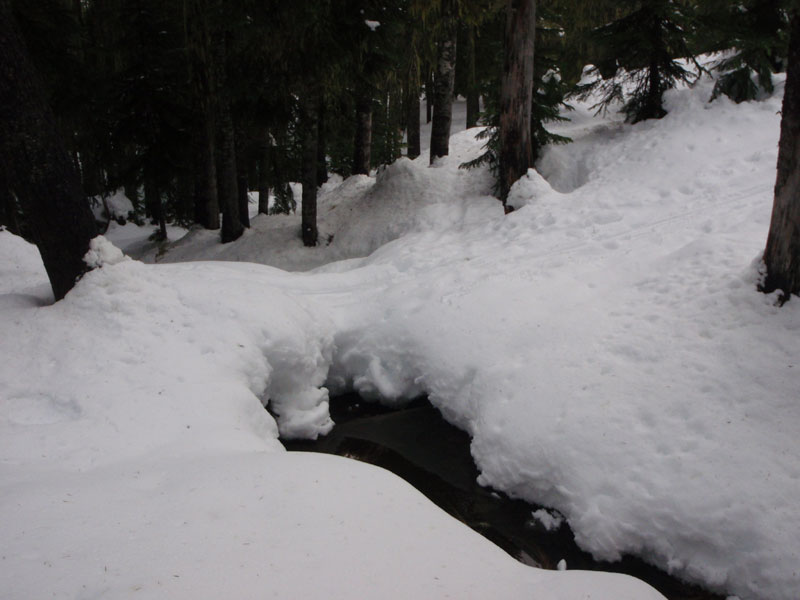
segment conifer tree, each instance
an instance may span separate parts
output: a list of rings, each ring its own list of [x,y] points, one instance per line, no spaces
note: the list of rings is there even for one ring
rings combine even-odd
[[[729,55],[718,61],[714,68],[720,75],[714,88],[711,99],[726,95],[737,103],[755,99],[761,89],[770,94],[773,90],[772,74],[783,70],[787,49],[787,34],[788,26],[784,0],[747,0],[736,4],[726,2],[715,10],[715,2],[710,2],[703,5],[704,12],[701,16],[704,31],[712,31],[716,33],[713,50],[729,51]]]
[[[764,292],[782,291],[781,303],[789,300],[792,294],[800,295],[800,13],[793,9],[790,24],[790,39],[787,68],[787,77],[782,109],[781,128],[773,209],[764,259],[767,274],[761,287]]]
[[[689,46],[689,37],[694,23],[691,4],[670,0],[625,0],[619,3],[624,12],[619,18],[594,30],[591,35],[592,42],[597,45],[607,61],[612,63],[613,75],[604,79],[598,66],[594,68],[595,82],[578,87],[578,95],[584,98],[597,88],[602,92],[602,99],[594,106],[600,110],[606,110],[611,104],[619,102],[628,122],[635,123],[648,119],[657,119],[667,115],[663,105],[663,93],[681,81],[689,82],[696,76],[677,61],[681,58],[693,58]],[[634,90],[629,93],[624,90],[630,85]]]
[[[55,116],[47,103],[45,87],[31,60],[14,18],[9,0],[0,0],[0,157],[3,182],[18,199],[44,263],[56,300],[62,299],[88,269],[83,259],[97,230],[86,200],[83,195],[79,176],[60,137]]]
[[[534,55],[534,39],[536,27],[536,0],[508,0],[506,8],[506,21],[504,63],[501,84],[499,127],[499,170],[501,199],[505,206],[505,200],[513,184],[533,166],[531,151],[531,116],[533,85]]]

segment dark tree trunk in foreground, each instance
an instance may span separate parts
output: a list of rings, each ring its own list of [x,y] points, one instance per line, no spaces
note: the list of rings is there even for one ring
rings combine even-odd
[[[782,303],[787,301],[792,293],[800,295],[800,15],[793,10],[790,27],[790,42],[785,90],[783,102],[777,171],[772,216],[764,258],[767,274],[762,287],[764,292],[783,291]]]
[[[429,68],[425,85],[426,120],[426,124],[431,123],[432,119],[433,97],[433,91],[434,87],[433,78],[433,73]]]
[[[195,220],[205,228],[213,230],[220,229],[218,192],[213,119],[209,118],[200,123],[197,138],[197,145],[195,150],[194,167]]]
[[[352,169],[353,174],[361,174],[368,175],[370,170],[371,162],[372,115],[372,98],[368,89],[363,89],[358,92],[356,100],[356,126],[354,144],[354,155]]]
[[[237,190],[237,202],[240,222],[246,228],[250,228],[249,209],[249,195],[248,162],[247,157],[249,156],[248,145],[244,132],[237,128],[236,131],[235,141]]]
[[[504,204],[511,187],[531,166],[531,105],[533,86],[534,45],[536,4],[535,0],[507,0],[507,10],[505,34],[504,66],[501,82],[499,160],[501,198]]]
[[[301,120],[303,148],[302,153],[302,209],[301,213],[302,229],[302,238],[305,246],[316,246],[318,237],[317,222],[317,165],[318,123],[319,93],[312,88],[307,90],[302,99],[302,109]]]
[[[269,174],[271,166],[270,155],[270,138],[269,133],[266,129],[263,133],[258,152],[258,180],[259,206],[258,210],[259,214],[269,214],[269,200],[270,178]]]
[[[327,166],[327,155],[325,129],[325,101],[322,97],[319,104],[318,119],[318,133],[317,156],[317,186],[319,187],[328,181],[329,177]]]
[[[43,260],[56,300],[62,299],[89,267],[82,260],[89,248],[89,241],[97,235],[96,225],[82,190],[81,179],[59,135],[55,117],[46,102],[44,85],[34,67],[13,17],[9,0],[0,0],[0,162],[9,186],[19,201]]]
[[[159,187],[153,172],[155,170],[151,164],[145,169],[144,195],[145,193],[145,205],[149,207],[150,212],[150,216],[154,224],[159,225],[158,233],[156,237],[158,241],[165,241],[167,238],[166,224],[162,201]]]
[[[417,158],[421,152],[421,148],[420,129],[421,125],[420,112],[421,111],[419,77],[418,72],[414,70],[409,78],[408,85],[406,103],[407,154],[408,158],[413,159]]]
[[[466,118],[466,127],[471,128],[477,126],[480,113],[479,93],[476,78],[476,58],[475,27],[470,27],[467,33],[468,46],[466,50],[467,54],[467,75],[466,106],[467,111]]]
[[[225,88],[226,52],[226,42],[224,33],[219,33],[214,43],[214,68],[219,90],[217,98],[217,115],[219,123],[219,159],[218,184],[220,208],[222,213],[221,242],[226,243],[237,240],[244,232],[239,209],[239,201],[236,160],[235,133],[228,94]]]
[[[457,18],[455,0],[442,0],[442,37],[440,38],[434,85],[432,126],[430,148],[430,162],[432,163],[439,157],[447,156],[449,152],[449,142],[452,119],[452,109],[455,75],[457,36]]]
[[[184,13],[187,35],[186,43],[192,86],[192,91],[198,115],[196,135],[197,153],[195,159],[195,175],[196,215],[198,222],[208,229],[215,230],[220,228],[220,217],[216,163],[216,140],[215,136],[216,122],[215,107],[216,81],[212,56],[212,48],[206,4],[203,0],[187,0],[184,4]]]
[[[220,206],[222,214],[221,241],[225,243],[237,240],[244,231],[240,216],[235,147],[235,139],[233,125],[229,107],[226,102],[220,102],[220,121],[219,133],[220,139],[219,149],[220,157],[219,180],[218,185]]]

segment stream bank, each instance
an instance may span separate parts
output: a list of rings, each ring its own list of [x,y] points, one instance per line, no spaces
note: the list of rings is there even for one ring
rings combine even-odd
[[[314,441],[282,441],[288,450],[320,452],[348,457],[382,467],[403,478],[441,508],[479,533],[525,564],[554,570],[563,559],[568,569],[611,571],[631,575],[647,582],[670,600],[725,600],[725,596],[717,595],[681,581],[635,557],[628,556],[615,563],[597,561],[577,547],[573,533],[565,522],[543,524],[550,519],[534,519],[532,513],[544,508],[505,495],[477,484],[478,471],[471,456],[469,436],[444,420],[438,410],[425,399],[418,399],[402,409],[388,409],[376,403],[364,401],[354,393],[331,399],[330,410],[336,425],[329,434]],[[559,516],[548,510],[557,522]]]

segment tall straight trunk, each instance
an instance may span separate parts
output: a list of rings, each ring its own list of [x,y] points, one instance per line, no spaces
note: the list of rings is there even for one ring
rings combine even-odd
[[[237,239],[244,233],[239,207],[235,141],[235,133],[228,95],[225,88],[226,50],[225,34],[219,34],[214,44],[214,54],[215,70],[219,85],[216,105],[219,128],[219,167],[218,180],[219,200],[222,215],[221,238],[222,243],[227,243]]]
[[[408,158],[415,159],[421,154],[420,124],[420,108],[421,110],[420,96],[419,75],[417,70],[413,70],[407,83],[406,106],[407,151]]]
[[[154,223],[159,226],[157,237],[158,241],[163,241],[167,239],[166,225],[163,207],[159,187],[154,176],[154,170],[153,165],[148,165],[145,170],[145,180],[144,184],[145,204],[150,207],[150,215]]]
[[[467,111],[466,118],[466,127],[471,128],[477,126],[480,113],[479,98],[479,93],[476,78],[476,59],[475,26],[469,26],[467,34],[467,76],[466,107]]]
[[[196,130],[198,153],[195,159],[195,171],[196,215],[198,222],[208,229],[215,230],[220,228],[220,211],[216,164],[216,117],[215,113],[216,83],[211,38],[208,20],[208,8],[206,0],[184,0],[184,17],[186,24],[186,44],[193,97],[198,120]]]
[[[511,187],[532,166],[531,143],[531,113],[533,85],[534,44],[536,11],[536,0],[507,0],[504,57],[504,66],[501,83],[499,159],[500,188],[501,196],[504,206]]]
[[[178,215],[181,220],[187,222],[194,218],[195,197],[194,188],[194,172],[190,169],[182,169],[179,173],[176,182],[176,191],[178,211]]]
[[[328,181],[329,176],[327,166],[325,123],[326,114],[324,97],[320,98],[318,113],[318,133],[317,156],[317,187],[321,186]]]
[[[74,167],[63,140],[59,135],[56,119],[46,100],[45,87],[32,62],[13,16],[9,0],[0,0],[0,164],[10,189],[18,199],[44,263],[56,300],[62,299],[89,267],[83,259],[89,248],[90,240],[97,235],[96,224],[82,191],[80,176]]]
[[[430,146],[430,162],[433,163],[437,158],[449,155],[449,142],[452,119],[452,107],[455,77],[457,37],[457,18],[455,0],[442,0],[442,32],[439,44],[434,85],[432,128]]]
[[[200,123],[194,161],[195,216],[197,222],[207,229],[215,230],[220,228],[220,222],[217,177],[215,140],[213,128],[214,118],[209,115]]]
[[[319,93],[316,87],[317,83],[313,83],[306,89],[302,99],[302,110],[301,121],[303,146],[302,151],[302,204],[301,219],[302,239],[305,246],[316,246],[318,239],[317,221],[317,147],[319,135],[318,126]]]
[[[265,128],[261,136],[258,153],[258,172],[259,214],[269,214],[270,166],[270,138],[269,131]]]
[[[79,146],[82,185],[85,195],[90,197],[99,195],[103,193],[105,187],[103,179],[103,172],[99,164],[97,154],[92,147],[92,143],[90,139],[84,139],[77,142]]]
[[[238,239],[242,234],[244,230],[240,217],[235,146],[235,139],[232,120],[227,102],[220,102],[219,145],[219,178],[218,185],[220,206],[222,215],[221,234],[221,243],[227,243]]]
[[[426,124],[432,121],[433,98],[434,82],[432,69],[427,69],[427,76],[425,86],[426,117]]]
[[[248,176],[247,143],[245,135],[238,126],[235,130],[235,143],[237,190],[237,202],[240,222],[245,228],[250,228],[249,209],[249,185]]]
[[[774,191],[774,201],[769,232],[764,257],[767,273],[762,289],[768,293],[780,289],[783,293],[782,302],[787,301],[792,293],[800,296],[800,13],[792,10],[790,24],[790,39],[785,90],[783,100],[776,183]]]
[[[356,100],[356,126],[354,142],[354,155],[352,169],[353,174],[363,174],[368,175],[370,170],[371,162],[372,122],[372,97],[369,89],[366,85],[358,89]]]

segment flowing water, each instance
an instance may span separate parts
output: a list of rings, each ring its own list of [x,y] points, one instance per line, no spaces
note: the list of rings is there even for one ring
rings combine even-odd
[[[646,581],[671,600],[724,600],[724,596],[716,595],[680,581],[636,558],[628,557],[616,563],[598,562],[577,547],[572,533],[565,522],[549,532],[539,520],[532,519],[532,511],[542,508],[477,485],[478,473],[469,451],[470,440],[467,434],[447,423],[430,403],[422,398],[399,410],[393,410],[361,400],[356,394],[331,399],[331,414],[337,425],[329,434],[314,441],[283,441],[288,450],[322,452],[353,458],[385,468],[406,480],[444,510],[484,536],[524,563],[542,568],[555,569],[562,559],[569,569],[612,571],[632,575]]]

